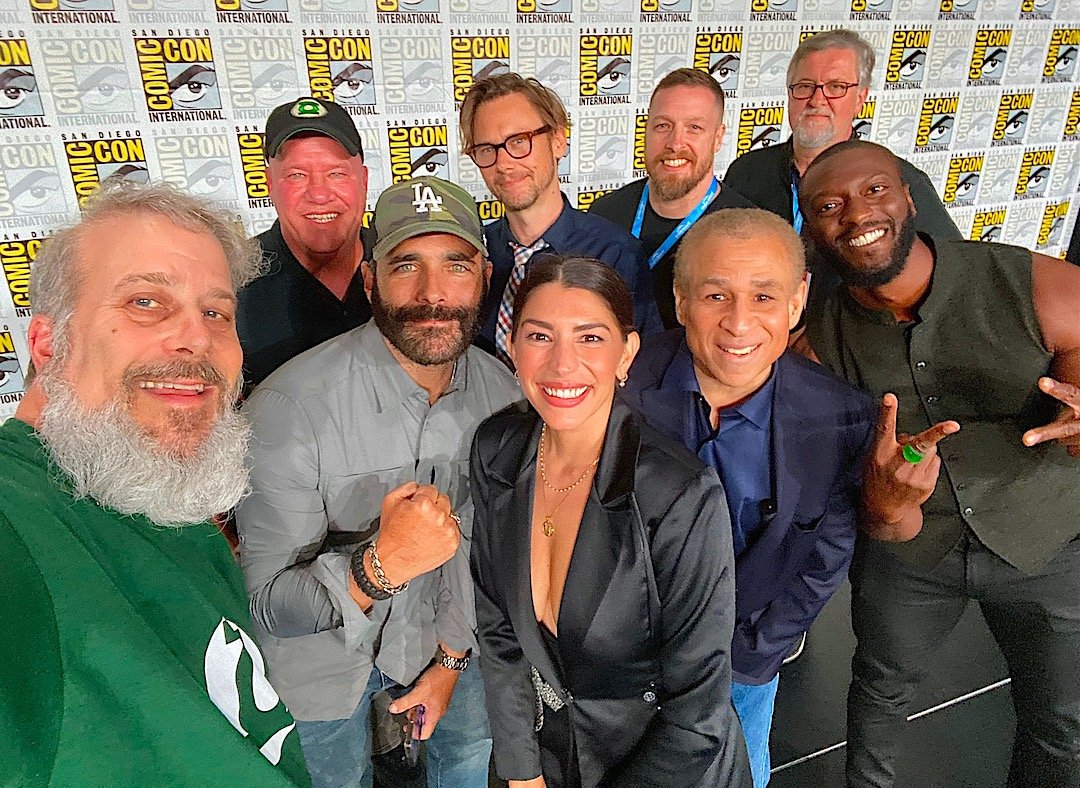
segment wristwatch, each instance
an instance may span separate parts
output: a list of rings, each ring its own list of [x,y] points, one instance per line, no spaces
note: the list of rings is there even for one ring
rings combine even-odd
[[[435,661],[448,669],[458,672],[462,672],[466,670],[471,658],[467,655],[463,657],[453,657],[446,653],[441,646],[437,648],[435,656]]]

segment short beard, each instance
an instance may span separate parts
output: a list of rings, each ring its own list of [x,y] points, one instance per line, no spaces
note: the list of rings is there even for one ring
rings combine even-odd
[[[793,141],[802,148],[809,150],[817,150],[831,146],[836,140],[835,116],[828,116],[816,114],[810,117],[828,117],[831,121],[828,129],[823,129],[815,135],[811,134],[807,124],[802,122],[792,132]]]
[[[411,361],[422,366],[434,366],[454,362],[466,352],[480,328],[480,306],[486,297],[487,289],[485,284],[479,302],[473,307],[448,308],[436,305],[391,306],[381,299],[376,279],[373,283],[370,299],[373,319],[377,327],[390,344]],[[415,328],[411,323],[428,320],[454,320],[458,323],[457,338],[451,337],[451,328]]]
[[[712,173],[712,160],[703,162],[699,161],[692,162],[692,172],[686,176],[674,175],[670,176],[665,173],[661,173],[659,169],[661,165],[657,162],[657,172],[649,172],[648,182],[651,194],[655,195],[660,201],[669,202],[678,200],[684,197],[701,184],[704,179]]]
[[[852,288],[867,289],[882,287],[894,281],[902,272],[905,267],[916,236],[916,232],[913,222],[914,215],[910,211],[895,234],[896,239],[888,263],[875,270],[867,270],[853,267],[834,247],[818,247],[825,259],[840,275],[845,285]]]
[[[170,527],[199,523],[232,509],[248,492],[248,473],[244,462],[251,429],[228,398],[198,449],[183,456],[149,436],[132,417],[122,395],[100,407],[88,410],[80,404],[73,386],[50,368],[41,372],[41,382],[47,397],[37,429],[52,462],[65,476],[72,495],[77,499],[90,497],[100,505],[126,515],[142,515],[156,525]]]

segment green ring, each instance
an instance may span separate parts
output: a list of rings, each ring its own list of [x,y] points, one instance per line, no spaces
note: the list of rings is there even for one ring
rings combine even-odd
[[[913,448],[911,444],[905,444],[902,449],[903,456],[906,461],[913,464],[918,464],[924,459],[924,455]]]

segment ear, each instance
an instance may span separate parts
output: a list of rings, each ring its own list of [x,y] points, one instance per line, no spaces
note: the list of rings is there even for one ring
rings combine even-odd
[[[869,87],[867,86],[859,89],[858,94],[858,99],[854,115],[856,118],[864,105],[869,93]]]
[[[673,288],[675,303],[676,316],[679,324],[685,327],[686,325],[686,321],[684,313],[684,309],[686,305],[684,297],[679,286],[676,284]]]
[[[625,378],[628,374],[629,369],[640,348],[640,337],[637,331],[630,331],[625,339],[623,354],[617,372],[619,378]]]
[[[54,337],[54,325],[51,318],[35,313],[29,324],[27,337],[31,360],[34,369],[41,371],[51,361],[54,355],[53,341]]]
[[[794,292],[789,300],[789,331],[794,329],[798,324],[807,301],[809,278],[809,272],[805,272]]]
[[[377,263],[366,261],[361,261],[361,269],[363,280],[365,293],[370,303],[375,278],[374,267]]]
[[[552,140],[552,147],[553,153],[557,161],[562,159],[567,153],[568,147],[566,132],[566,128],[556,128],[551,132]]]
[[[904,192],[909,208],[911,217],[913,217],[917,214],[917,210],[910,193],[910,187],[908,184],[904,184]]]
[[[485,289],[490,286],[490,280],[493,269],[493,265],[490,259],[485,256],[483,252],[480,252],[482,263],[482,267],[485,284]]]
[[[717,154],[721,149],[726,131],[726,127],[721,119],[714,138],[713,153]]]

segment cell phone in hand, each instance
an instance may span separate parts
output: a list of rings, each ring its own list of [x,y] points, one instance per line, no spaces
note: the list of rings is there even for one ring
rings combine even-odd
[[[407,723],[405,733],[404,747],[407,761],[410,766],[416,765],[419,757],[421,737],[424,725],[425,715],[425,707],[422,705],[417,705],[414,710],[413,719]]]

